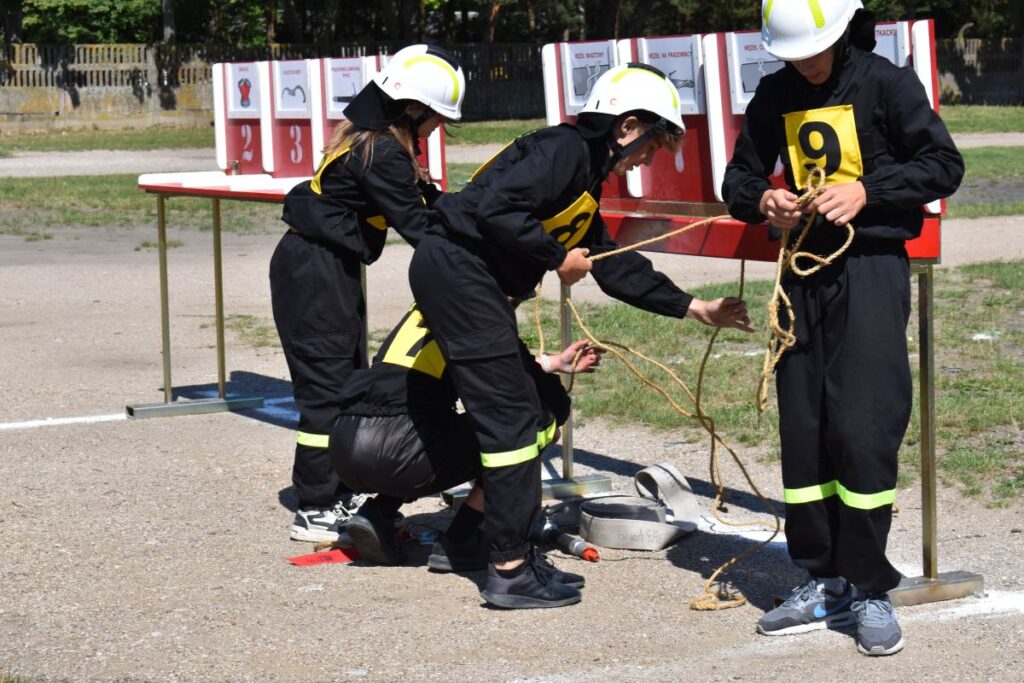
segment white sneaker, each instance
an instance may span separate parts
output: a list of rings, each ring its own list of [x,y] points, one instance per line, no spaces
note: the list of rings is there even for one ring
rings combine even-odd
[[[346,524],[352,516],[367,499],[365,494],[353,493],[345,496],[337,501],[332,507],[326,508],[315,507],[299,509],[296,513],[290,533],[290,538],[297,541],[314,542],[335,542],[339,540]]]

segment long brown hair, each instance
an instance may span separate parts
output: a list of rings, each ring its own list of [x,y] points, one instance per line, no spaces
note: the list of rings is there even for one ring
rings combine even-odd
[[[368,167],[372,161],[374,143],[379,136],[389,134],[396,139],[410,157],[416,180],[430,182],[429,173],[418,163],[413,145],[413,136],[407,124],[408,118],[407,114],[403,113],[399,120],[383,130],[371,130],[358,127],[350,121],[344,120],[337,124],[330,139],[323,149],[323,154],[328,155],[347,147],[353,150],[360,149],[363,157],[364,166]]]

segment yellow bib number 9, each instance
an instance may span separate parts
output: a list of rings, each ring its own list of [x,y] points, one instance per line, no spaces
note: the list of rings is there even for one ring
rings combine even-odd
[[[864,174],[852,104],[785,114],[785,123],[788,153],[796,185],[801,189],[806,187],[810,170],[817,166],[824,170],[827,184],[839,184],[855,182]]]

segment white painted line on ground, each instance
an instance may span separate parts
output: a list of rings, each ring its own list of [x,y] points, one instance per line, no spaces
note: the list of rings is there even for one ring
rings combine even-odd
[[[1019,614],[1024,614],[1024,593],[1009,591],[997,591],[989,590],[979,597],[970,597],[960,600],[956,605],[917,613],[900,616],[900,620],[913,621],[945,621],[970,617],[995,617]]]
[[[45,418],[41,419],[16,422],[0,423],[0,431],[6,430],[27,429],[42,427],[58,426],[72,424],[85,424],[116,421],[128,419],[126,413],[122,413],[102,415],[85,416],[61,418]]]

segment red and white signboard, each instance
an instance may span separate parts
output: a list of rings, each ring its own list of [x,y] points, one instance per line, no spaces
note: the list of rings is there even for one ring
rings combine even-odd
[[[687,130],[683,148],[673,156],[662,153],[656,155],[651,165],[635,169],[627,174],[629,196],[654,200],[697,202],[715,202],[713,179],[710,172],[710,156],[706,102],[703,73],[703,50],[700,35],[632,39],[620,41],[619,52],[621,62],[637,61],[654,66],[663,72],[676,87],[680,102],[680,112]]]
[[[307,177],[312,175],[320,156],[313,154],[311,125],[312,109],[308,68],[305,60],[258,62],[262,82],[268,86],[261,89],[261,128],[264,170],[275,177]]]
[[[263,173],[260,134],[260,93],[262,88],[256,62],[218,63],[213,66],[215,144],[217,167],[227,174],[259,174]]]
[[[367,57],[333,58],[313,59],[308,61],[310,82],[318,87],[311,88],[311,98],[314,115],[312,119],[312,146],[316,156],[321,155],[325,145],[330,138],[337,123],[345,119],[344,109],[369,81],[379,69],[381,58],[377,56]]]

